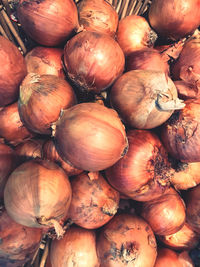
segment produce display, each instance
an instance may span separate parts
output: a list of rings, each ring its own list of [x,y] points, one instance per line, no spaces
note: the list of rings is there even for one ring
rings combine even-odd
[[[200,0],[155,0],[149,1],[119,0],[2,0],[0,15],[0,267],[169,267],[200,267],[200,119]],[[14,26],[10,28],[14,35],[14,39],[8,34],[8,30],[2,22],[7,11]],[[26,46],[21,45],[20,39]]]

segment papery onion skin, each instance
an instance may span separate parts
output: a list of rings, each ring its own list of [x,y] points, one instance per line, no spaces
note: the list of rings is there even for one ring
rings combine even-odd
[[[4,37],[0,35],[0,60],[1,64],[0,73],[0,107],[2,107],[17,101],[17,100],[19,93],[19,86],[24,77],[26,76],[27,72],[25,61],[23,56],[15,45],[10,41]]]
[[[69,40],[65,46],[64,51],[64,62],[67,74],[71,80],[73,80],[75,84],[79,86],[81,90],[90,91],[98,93],[107,88],[123,73],[124,69],[125,62],[125,58],[122,50],[119,45],[114,39],[107,35],[96,32],[88,31],[83,31],[78,34]]]
[[[132,70],[125,73],[120,77],[117,80],[112,86],[110,95],[110,99],[111,105],[119,114],[119,115],[125,123],[132,128],[145,129],[151,129],[161,125],[171,116],[175,109],[178,109],[184,107],[184,103],[183,103],[178,99],[176,87],[171,79],[166,77],[164,72],[148,70]]]
[[[52,267],[76,266],[79,267],[99,267],[99,261],[97,256],[96,247],[96,235],[93,230],[89,230],[76,226],[71,226],[66,232],[64,236],[61,240],[53,240],[51,245],[50,254],[50,259]]]
[[[76,224],[86,229],[96,229],[104,225],[113,218],[113,217],[117,212],[120,197],[119,196],[119,192],[110,186],[99,172],[96,179],[90,179],[90,175],[86,173],[81,174],[76,176],[71,180],[72,192],[72,199],[69,210],[68,215],[71,220]]]
[[[125,156],[109,168],[105,170],[106,176],[110,184],[120,192],[129,197],[135,200],[140,201],[148,201],[156,198],[163,194],[163,193],[170,185],[170,165],[167,157],[167,153],[164,148],[159,139],[155,134],[149,131],[145,130],[138,130],[128,130],[127,135],[129,146],[128,151]]]
[[[35,135],[27,129],[21,121],[18,109],[18,103],[16,102],[0,109],[0,126],[1,124],[0,131],[0,136],[4,138],[4,140],[10,144],[15,145],[15,146],[22,142],[31,138]]]
[[[178,39],[186,36],[193,32],[199,26],[200,22],[200,0],[194,0],[193,1],[187,0],[170,0],[166,1],[162,0],[153,0],[151,4],[148,12],[148,16],[149,22],[152,28],[162,36],[166,39],[178,40]]]
[[[169,267],[167,266],[176,267],[183,267],[181,263],[179,262],[178,253],[170,249],[166,248],[159,248],[158,251],[158,255],[156,260],[155,265],[154,267]]]
[[[135,15],[129,15],[119,21],[118,29],[116,35],[117,40],[125,55],[126,56],[135,51],[141,49],[149,47],[153,47],[155,41],[156,41],[157,37],[156,33],[152,30],[149,24],[145,18],[141,16]]]
[[[173,188],[168,188],[163,195],[153,200],[146,202],[144,202],[142,206],[141,215],[149,224],[156,235],[169,235],[175,233],[180,230],[183,226],[185,222],[186,216],[185,208],[185,204],[183,200],[179,195]]]
[[[127,142],[125,128],[120,119],[116,111],[96,103],[80,103],[64,111],[59,121],[57,121],[54,132],[56,148],[59,154],[64,161],[69,162],[77,168],[89,171],[96,171],[103,170],[111,166],[123,156],[127,149]]]
[[[63,49],[59,48],[36,46],[30,51],[26,54],[25,59],[27,67],[27,72],[30,73],[36,73],[40,75],[47,74],[55,75],[62,78],[65,78],[63,67],[62,63]]]
[[[79,1],[78,6],[79,22],[80,26],[84,28],[86,30],[94,31],[107,34],[112,37],[114,37],[117,30],[118,24],[118,14],[114,8],[110,3],[103,0],[84,0],[80,2]]]
[[[71,185],[65,172],[53,162],[37,159],[23,163],[15,169],[9,177],[4,190],[4,203],[9,216],[16,222],[25,226],[32,227],[49,229],[55,226],[54,222],[59,223],[61,220],[66,218],[71,200],[72,193],[71,190]],[[62,235],[58,235],[58,237]]]
[[[78,15],[77,8],[73,0],[68,0],[20,0],[20,1],[17,8],[17,16],[22,27],[26,34],[30,36],[33,40],[42,45],[49,46],[56,46],[62,43],[69,38],[78,27]]]
[[[54,75],[41,75],[29,73],[23,81],[20,87],[20,96],[18,101],[18,105],[20,117],[25,126],[32,131],[36,133],[45,134],[51,134],[51,126],[54,122],[58,120],[62,109],[66,109],[72,106],[77,102],[75,93],[73,89],[69,83],[63,79],[58,77]]]
[[[155,237],[153,232],[148,224],[140,217],[128,214],[123,214],[119,215],[115,215],[113,219],[100,230],[99,236],[97,240],[97,252],[102,266],[107,267],[115,267],[138,266],[153,267],[156,259],[157,253],[157,246]]]
[[[184,100],[190,99],[194,99],[198,98],[198,86],[195,84],[185,82],[182,80],[177,80],[179,81],[174,81],[174,83],[177,89],[179,97]]]
[[[11,267],[16,267],[21,266],[32,259],[36,251],[40,244],[42,237],[42,231],[41,229],[26,227],[16,223],[8,215],[4,208],[0,213],[0,240],[1,238],[0,247],[0,266]]]

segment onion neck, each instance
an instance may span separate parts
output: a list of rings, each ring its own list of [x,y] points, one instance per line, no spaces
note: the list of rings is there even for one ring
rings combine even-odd
[[[42,217],[37,218],[37,222],[41,225],[47,226],[49,227],[53,227],[55,230],[57,236],[57,240],[58,239],[62,238],[65,232],[61,225],[59,223],[56,219],[46,219],[46,217],[44,216],[40,216]]]
[[[163,111],[169,111],[183,109],[185,107],[185,103],[180,99],[178,98],[174,99],[170,99],[170,95],[166,93],[159,93],[157,96],[156,104],[160,110],[161,109]]]

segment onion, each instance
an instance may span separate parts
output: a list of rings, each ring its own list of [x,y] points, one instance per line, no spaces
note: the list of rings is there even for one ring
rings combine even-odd
[[[71,80],[83,90],[96,92],[97,93],[107,88],[121,75],[124,70],[125,59],[122,51],[120,47],[116,41],[108,35],[95,32],[87,31],[83,31],[75,36],[67,42],[64,51],[64,62],[66,69],[68,75]]]
[[[73,0],[20,0],[17,10],[17,15],[20,23],[25,33],[38,43],[43,45],[50,46],[55,46],[60,44],[64,42],[68,37],[69,39],[71,35],[78,27],[78,15],[77,8]]]
[[[175,0],[177,1],[171,0],[166,1],[164,0],[153,0],[149,8],[148,17],[150,24],[155,31],[160,35],[166,39],[170,39],[175,40],[186,36],[194,31],[199,26],[200,22],[200,0]]]
[[[165,73],[157,71],[147,70],[133,70],[123,74],[113,85],[111,89],[110,99],[112,107],[117,111],[122,119],[128,126],[140,129],[149,129],[154,128],[162,124],[171,116],[175,109],[179,109],[184,107],[184,103],[177,98],[177,92],[176,88],[174,84],[170,78],[166,78]]]
[[[52,162],[38,159],[36,160],[32,160],[24,163],[15,169],[9,177],[4,190],[4,203],[9,216],[17,223],[30,227],[44,228],[48,229],[54,227],[58,238],[63,235],[63,230],[59,222],[60,221],[66,218],[71,200],[72,193],[71,190],[71,186],[69,182],[68,177],[62,169]]]
[[[16,267],[21,266],[33,258],[34,254],[39,246],[42,237],[42,233],[41,229],[26,227],[16,223],[10,218],[4,209],[0,214],[0,238],[1,242],[0,243],[0,266],[4,266],[9,267],[9,266]]]
[[[149,131],[145,130],[138,130],[128,130],[127,135],[129,146],[128,151],[125,156],[105,171],[108,180],[110,184],[120,192],[129,197],[135,200],[142,201],[148,201],[162,195],[164,191],[168,188],[170,184],[169,182],[171,173],[170,172],[170,165],[168,161],[167,154],[164,148],[159,139],[156,135]]]
[[[89,230],[76,226],[71,226],[66,232],[65,236],[60,240],[53,240],[51,245],[50,254],[50,258],[52,267],[76,266],[77,267],[99,267],[99,261],[97,256],[96,247],[96,235],[93,230]]]
[[[185,251],[181,252],[178,256],[180,264],[181,262],[181,267],[195,267],[191,258],[189,255],[188,251]]]
[[[68,163],[63,160],[62,159],[59,155],[57,151],[54,143],[52,139],[48,139],[50,140],[46,140],[42,148],[42,158],[45,159],[53,161],[59,165],[64,169],[68,176],[69,176],[77,175],[83,172],[83,170],[75,168],[75,167]]]
[[[62,60],[61,60],[63,53],[63,49],[59,48],[54,48],[37,46],[30,51],[26,54],[25,59],[28,73],[36,73],[40,75],[47,74],[55,75],[59,77],[63,78],[65,77],[62,64]]]
[[[106,169],[118,161],[126,153],[127,147],[127,142],[125,128],[117,114],[117,112],[102,105],[95,103],[80,103],[64,111],[60,119],[56,124],[54,133],[55,137],[57,151],[63,160],[69,162],[77,168],[89,171],[97,171]]]
[[[173,234],[180,230],[183,226],[185,222],[185,216],[186,218],[185,209],[185,205],[182,199],[176,191],[172,188],[166,190],[164,194],[161,196],[153,200],[143,203],[142,208],[141,215],[149,224],[156,235],[168,235]]]
[[[71,183],[72,189],[72,199],[69,210],[68,216],[75,224],[80,226],[86,229],[94,229],[98,228],[102,226],[112,219],[112,218],[117,212],[120,197],[118,192],[109,185],[99,172],[96,179],[90,178],[90,174],[82,173],[72,179]]]
[[[78,3],[79,24],[86,30],[98,32],[107,34],[111,36],[112,37],[114,37],[117,30],[118,24],[118,14],[110,3],[107,2],[103,0],[83,0]]]
[[[171,117],[162,127],[161,134],[161,138],[164,145],[168,152],[175,158],[183,162],[200,162],[200,152],[199,148],[200,142],[199,135],[200,131],[199,127],[200,115],[200,100],[189,100],[185,101],[186,106],[180,111],[174,113]]]
[[[137,267],[142,266],[149,267],[153,267],[156,259],[157,253],[157,247],[155,237],[153,232],[148,224],[140,217],[128,214],[122,214],[120,215],[115,215],[113,219],[101,229],[97,242],[97,252],[100,260],[101,266],[106,267],[121,267],[132,266]]]
[[[22,55],[18,49],[12,42],[5,38],[1,36],[0,37],[0,60],[1,64],[0,71],[0,107],[5,106],[17,100],[19,92],[19,86],[26,74],[26,66],[25,61]]]
[[[149,47],[153,47],[155,41],[156,41],[157,37],[156,33],[152,30],[149,24],[145,18],[141,16],[135,15],[129,15],[119,21],[119,23],[116,37],[119,44],[123,51],[126,56],[135,51],[141,49]]]
[[[184,100],[190,99],[194,99],[199,97],[198,87],[197,85],[185,82],[182,80],[177,80],[179,81],[174,81],[174,83],[177,89],[179,97]]]
[[[20,87],[20,96],[18,101],[19,109],[19,113],[22,121],[28,129],[34,132],[42,134],[51,134],[51,126],[53,122],[57,121],[60,115],[62,109],[68,108],[72,106],[76,103],[76,97],[74,92],[72,88],[68,82],[63,79],[58,77],[54,75],[41,75],[29,73],[23,81]]]
[[[174,267],[183,267],[180,261],[179,260],[178,254],[172,250],[167,248],[159,248],[158,250],[158,254],[155,265],[154,267],[169,267],[167,266]]]
[[[0,136],[3,137],[6,142],[8,142],[13,145],[17,145],[25,140],[29,139],[33,137],[33,133],[30,132],[23,124],[20,118],[19,112],[18,109],[18,103],[16,102],[0,109],[0,123],[1,127],[0,128]]]

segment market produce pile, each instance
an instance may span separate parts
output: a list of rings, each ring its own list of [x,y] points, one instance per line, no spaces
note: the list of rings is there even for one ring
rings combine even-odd
[[[151,4],[144,14],[140,15],[119,16],[117,10],[109,2],[102,0],[82,0],[78,2],[71,0],[19,0],[16,6],[17,19],[25,35],[35,44],[24,55],[18,47],[4,36],[0,36],[0,239],[0,266],[9,267],[29,266],[40,249],[41,243],[45,241],[49,249],[38,266],[57,267],[79,266],[84,267],[183,267],[200,266],[200,260],[194,257],[199,249],[200,231],[200,46],[200,0],[152,0]]]

